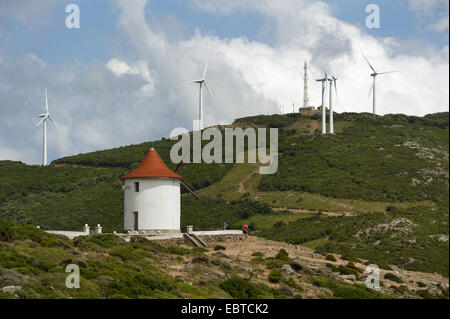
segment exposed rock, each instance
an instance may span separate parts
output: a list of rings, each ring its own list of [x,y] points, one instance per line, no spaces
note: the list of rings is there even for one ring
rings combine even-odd
[[[436,296],[440,295],[441,293],[441,291],[437,288],[433,287],[433,288],[428,289],[428,291],[431,295]]]
[[[290,297],[293,296],[293,292],[288,287],[284,286],[283,285],[280,289],[281,292],[285,295]]]
[[[17,291],[22,289],[22,286],[9,285],[11,286],[6,286],[2,288],[2,292],[6,293],[10,293],[13,294]]]
[[[186,270],[190,271],[191,269],[192,271],[193,265],[192,263],[191,263],[187,263],[185,266]]]
[[[319,289],[324,293],[325,296],[332,298],[333,297],[333,293],[330,289],[322,287],[322,288]]]
[[[282,271],[288,274],[293,274],[294,272],[294,271],[290,265],[288,264],[286,264],[282,266]]]
[[[315,266],[308,266],[308,268],[312,271],[316,273],[319,273],[319,268]]]
[[[373,227],[370,227],[364,230],[359,230],[355,236],[359,238],[362,234],[366,236],[374,232],[380,232],[395,231],[391,237],[397,237],[398,233],[402,233],[406,234],[411,232],[417,225],[412,222],[408,219],[404,218],[398,218],[386,224],[380,223]]]
[[[325,268],[321,268],[318,270],[322,273],[327,274],[331,273],[332,270],[330,268],[324,267]]]
[[[354,283],[356,280],[356,276],[352,274],[348,275],[340,275],[337,277],[345,281],[351,281],[349,282]]]

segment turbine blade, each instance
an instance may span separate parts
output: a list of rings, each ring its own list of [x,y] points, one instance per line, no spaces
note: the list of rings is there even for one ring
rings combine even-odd
[[[46,107],[46,113],[48,114],[49,113],[48,108],[48,102],[47,93],[47,89],[45,89],[45,93]]]
[[[40,122],[36,124],[36,128],[37,127],[41,124],[42,124],[42,123],[46,117],[44,117],[39,121]]]
[[[373,89],[373,83],[372,83],[368,96],[369,98],[371,96]]]
[[[191,80],[193,81],[188,81],[184,82],[185,84],[198,83],[203,82],[203,80]]]
[[[375,73],[377,73],[373,67],[370,63],[366,56],[362,53],[362,54],[369,66],[373,71]]]
[[[336,77],[333,82],[334,82],[334,86],[336,98],[336,101],[338,101],[338,94],[337,87],[337,83],[336,79],[337,81]]]
[[[396,73],[400,71],[386,71],[388,72],[383,72],[377,74],[383,74]]]
[[[58,129],[59,127],[59,125],[55,122],[51,116],[48,116],[48,117],[54,124]]]
[[[203,79],[204,81],[206,77],[207,67],[208,69],[209,60],[208,60],[205,66],[203,73]]]
[[[210,93],[213,98],[214,99],[215,99],[215,95],[214,94],[207,84],[205,83],[207,82],[202,83],[204,84],[208,91]]]

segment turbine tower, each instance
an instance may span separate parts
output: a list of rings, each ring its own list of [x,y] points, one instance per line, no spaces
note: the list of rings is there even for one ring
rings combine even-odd
[[[306,61],[305,60],[304,67],[304,84],[303,101],[303,107],[309,107],[308,87],[308,65]]]
[[[205,86],[212,97],[215,98],[214,94],[213,93],[206,83],[206,73],[208,65],[208,62],[207,62],[204,69],[202,79],[198,80],[189,81],[188,83],[198,83],[199,85],[199,130],[203,130],[203,110],[202,93],[202,89],[203,85]]]
[[[37,123],[36,127],[40,125],[42,122],[43,126],[43,164],[41,165],[46,166],[47,164],[47,119],[49,119],[54,123],[57,128],[58,126],[52,117],[53,115],[49,113],[48,105],[47,90],[46,88],[45,90],[45,101],[46,113],[40,114],[38,118],[42,118],[38,124]]]
[[[328,77],[326,73],[325,74],[324,78],[315,80],[318,82],[322,82],[322,107],[321,105],[322,111],[322,134],[326,134],[326,115],[325,102],[325,98],[327,83]]]
[[[329,114],[330,125],[329,132],[332,134],[334,134],[334,127],[333,100],[332,95],[333,97],[333,92],[332,88],[334,84],[334,88],[336,97],[336,102],[337,100],[337,86],[336,82],[338,78],[337,78],[334,76],[332,76],[332,77],[328,79],[329,83],[329,100],[330,116]]]
[[[372,79],[373,77],[373,82],[371,88],[369,92],[369,97],[372,92],[373,95],[373,114],[376,114],[376,77],[379,75],[397,72],[399,71],[376,72],[376,71],[372,65],[370,63],[365,55],[363,54],[364,57],[369,66],[372,70],[374,73],[371,74]]]

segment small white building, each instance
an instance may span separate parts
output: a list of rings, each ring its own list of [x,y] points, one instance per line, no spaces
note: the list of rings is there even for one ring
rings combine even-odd
[[[146,155],[137,168],[121,178],[124,180],[124,231],[138,231],[150,235],[180,233],[180,181],[183,177],[170,170],[165,164],[157,152],[152,148]]]

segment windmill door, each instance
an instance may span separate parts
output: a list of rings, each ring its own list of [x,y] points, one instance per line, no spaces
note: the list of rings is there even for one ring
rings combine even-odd
[[[138,212],[136,211],[137,212],[133,212],[134,217],[133,230],[138,230]]]

